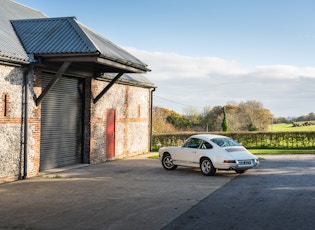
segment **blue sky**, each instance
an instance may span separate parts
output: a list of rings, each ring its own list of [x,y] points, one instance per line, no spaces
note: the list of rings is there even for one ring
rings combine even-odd
[[[238,103],[253,100],[259,101],[277,117],[297,116],[315,112],[314,104],[315,94],[315,53],[315,1],[311,0],[163,0],[156,1],[152,0],[110,0],[50,0],[15,0],[20,3],[38,10],[51,17],[76,16],[79,21],[133,54],[148,65],[152,71],[145,76],[158,86],[154,94],[154,105],[165,107],[184,114],[190,106],[201,111],[206,106],[212,107],[232,102]]]

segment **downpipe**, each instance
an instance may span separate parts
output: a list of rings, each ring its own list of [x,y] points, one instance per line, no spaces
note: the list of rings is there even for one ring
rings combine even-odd
[[[23,170],[24,170],[23,174],[22,179],[26,179],[27,177],[27,171],[28,167],[27,163],[28,159],[28,153],[27,149],[28,145],[28,107],[28,86],[27,88],[28,82],[28,76],[29,70],[27,69],[24,73],[23,81],[24,93],[24,136],[23,144],[24,142],[24,154],[23,161],[24,159],[23,166]]]
[[[152,151],[153,134],[153,119],[152,121],[153,117],[153,94],[156,89],[157,88],[153,88],[151,91],[151,95],[150,106],[151,107],[150,112],[150,149],[149,147],[150,151]]]

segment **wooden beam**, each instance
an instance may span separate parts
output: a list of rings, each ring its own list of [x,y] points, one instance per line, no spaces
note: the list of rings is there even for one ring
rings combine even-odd
[[[83,63],[94,63],[104,67],[104,69],[111,68],[117,69],[119,71],[123,71],[127,73],[144,73],[151,70],[148,69],[144,66],[139,65],[139,66],[132,65],[131,62],[125,62],[127,63],[120,62],[117,60],[106,59],[106,58],[94,56],[46,56],[42,56],[43,61],[52,62],[66,62],[70,61],[74,63],[76,62]]]
[[[111,80],[111,82],[98,94],[100,95],[96,96],[93,100],[93,103],[96,104],[99,99],[109,90],[112,86],[124,73],[122,71],[120,74],[119,72],[113,80]]]
[[[61,77],[64,72],[65,72],[72,62],[64,62],[55,75],[51,80],[44,90],[42,91],[41,95],[37,98],[36,99],[35,104],[36,102],[36,106],[38,106],[42,100],[43,100],[45,96],[58,81]]]

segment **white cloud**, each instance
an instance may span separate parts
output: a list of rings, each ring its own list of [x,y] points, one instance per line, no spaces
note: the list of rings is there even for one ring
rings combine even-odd
[[[315,68],[313,67],[300,67],[289,65],[273,65],[271,66],[260,66],[256,67],[253,73],[256,73],[258,77],[259,76],[271,78],[290,79],[298,78],[302,76],[314,78],[315,76]]]
[[[150,52],[128,47],[124,48],[147,64],[152,71],[145,75],[159,87],[154,94],[156,105],[175,110],[181,113],[186,106],[195,106],[201,109],[207,106],[223,105],[230,101],[241,102],[239,101],[255,100],[259,101],[276,116],[298,116],[314,112],[313,101],[315,97],[315,91],[312,89],[315,84],[315,67],[301,67],[289,65],[282,65],[258,66],[252,69],[242,67],[240,64],[233,60],[225,60],[221,58],[213,57],[195,57],[183,56],[172,53]]]
[[[128,47],[124,48],[133,54],[138,58],[148,64],[151,69],[155,72],[154,75],[158,75],[164,78],[173,78],[192,77],[203,78],[208,76],[211,74],[230,74],[228,75],[245,74],[246,69],[242,68],[234,61],[228,61],[220,58],[214,57],[194,57],[184,56],[173,53],[150,52],[148,51],[138,50],[134,48]],[[174,73],[175,72],[177,76],[170,76],[169,74],[170,72]]]

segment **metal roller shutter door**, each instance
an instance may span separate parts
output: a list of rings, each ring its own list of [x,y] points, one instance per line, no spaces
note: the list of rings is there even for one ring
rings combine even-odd
[[[62,76],[55,86],[50,90],[42,102],[41,117],[41,146],[40,171],[81,163],[82,154],[81,150],[82,134],[82,117],[83,99],[80,95],[82,90],[80,88],[80,78],[70,78]],[[52,75],[44,74],[42,78],[43,89],[48,84],[51,79]]]

